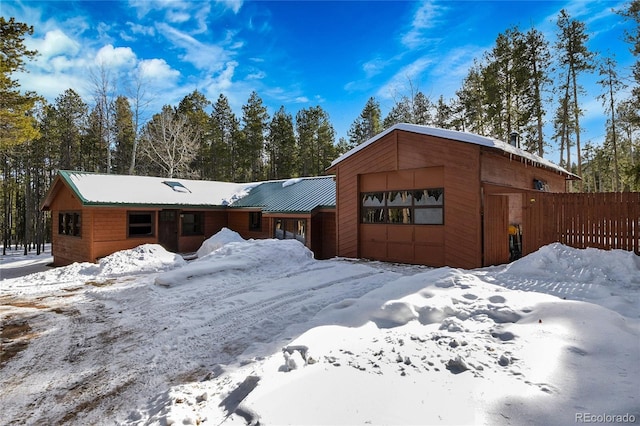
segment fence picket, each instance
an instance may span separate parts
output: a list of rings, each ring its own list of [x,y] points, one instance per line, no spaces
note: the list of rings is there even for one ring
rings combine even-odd
[[[635,252],[640,256],[640,192],[628,193],[552,193],[532,192],[524,198],[536,202],[529,202],[525,212],[525,223],[524,229],[527,234],[522,236],[526,241],[523,254],[528,254],[551,242],[559,242],[577,248],[594,247],[604,249],[621,249]]]

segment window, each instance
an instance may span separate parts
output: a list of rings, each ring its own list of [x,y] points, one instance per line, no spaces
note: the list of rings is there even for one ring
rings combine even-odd
[[[81,213],[77,212],[60,212],[58,215],[58,234],[70,236],[81,237]]]
[[[154,236],[154,212],[128,212],[128,236],[133,237]]]
[[[181,183],[177,181],[163,181],[164,184],[168,186],[176,192],[189,193],[191,193],[191,191]]]
[[[533,182],[534,189],[541,191],[549,192],[549,186],[546,181],[542,180],[534,179]]]
[[[249,230],[252,231],[262,231],[262,212],[249,212]]]
[[[435,188],[433,189],[405,190],[397,190],[382,192],[369,192],[361,194],[361,223],[415,224],[443,225],[444,221],[444,188]]]
[[[185,212],[181,214],[182,226],[182,236],[199,235],[203,235],[203,216],[202,212]]]
[[[274,233],[274,237],[278,239],[296,239],[306,245],[306,219],[275,219]]]

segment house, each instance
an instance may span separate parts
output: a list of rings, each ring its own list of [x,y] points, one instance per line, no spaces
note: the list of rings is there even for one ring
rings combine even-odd
[[[566,192],[566,180],[579,178],[549,161],[523,150],[512,144],[473,134],[418,125],[397,124],[335,159],[327,171],[336,175],[336,252],[338,256],[427,265],[472,268],[508,262],[512,256],[510,246],[514,241],[509,232],[517,234],[528,203],[535,199],[530,194],[541,191]]]
[[[320,259],[336,256],[428,265],[472,268],[510,262],[525,242],[528,248],[539,246],[533,232],[521,232],[531,221],[537,194],[543,191],[565,193],[567,181],[578,177],[553,163],[519,148],[516,141],[509,143],[469,133],[408,124],[397,124],[334,160],[328,170],[333,176],[294,179],[241,184],[138,176],[124,176],[60,171],[41,207],[53,213],[52,240],[54,263],[60,265],[76,261],[93,261],[114,252],[146,243],[159,243],[172,252],[195,252],[204,240],[226,226],[246,238],[294,238],[304,243]]]
[[[296,238],[314,251],[317,258],[335,257],[335,184],[332,177],[308,178],[243,184],[153,177],[100,174],[60,170],[40,208],[52,213],[52,248],[55,265],[63,265],[78,261],[93,262],[116,251],[132,248],[145,243],[159,243],[169,251],[185,253],[197,251],[204,240],[225,227],[231,228],[245,238]]]

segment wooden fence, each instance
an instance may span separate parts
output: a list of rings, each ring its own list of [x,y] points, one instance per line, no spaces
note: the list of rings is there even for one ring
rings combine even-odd
[[[523,197],[522,249],[524,256],[547,244],[558,242],[577,248],[621,249],[635,252],[640,256],[640,193],[557,193],[527,192]]]

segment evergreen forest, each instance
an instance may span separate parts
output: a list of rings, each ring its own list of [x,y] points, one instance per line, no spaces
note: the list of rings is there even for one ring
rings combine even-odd
[[[475,133],[505,141],[517,132],[520,148],[544,157],[552,147],[560,154],[560,165],[583,178],[569,189],[582,192],[640,191],[640,0],[632,0],[616,12],[620,19],[633,24],[623,37],[635,59],[632,69],[619,68],[615,57],[588,50],[589,33],[585,23],[572,18],[564,9],[556,16],[556,40],[552,45],[539,30],[511,27],[498,36],[493,47],[476,59],[452,99],[427,96],[410,82],[408,92],[396,94],[394,104],[384,118],[377,98],[370,97],[344,137],[337,138],[329,113],[319,105],[292,112],[282,107],[270,112],[257,92],[252,92],[237,115],[224,94],[213,100],[196,90],[186,96],[176,105],[166,105],[152,114],[143,114],[148,103],[143,82],[134,80],[127,93],[119,93],[107,67],[91,70],[92,99],[84,99],[71,87],[49,104],[37,93],[22,90],[16,76],[38,52],[27,49],[23,41],[33,33],[33,26],[0,16],[0,144],[3,251],[12,246],[40,252],[50,233],[50,219],[39,207],[59,169],[102,173],[129,174],[222,181],[247,182],[321,175],[336,157],[397,123],[411,123]],[[607,114],[604,144],[596,145],[580,139],[584,101],[597,99]],[[598,75],[599,93],[585,93],[580,81],[588,74]]]

